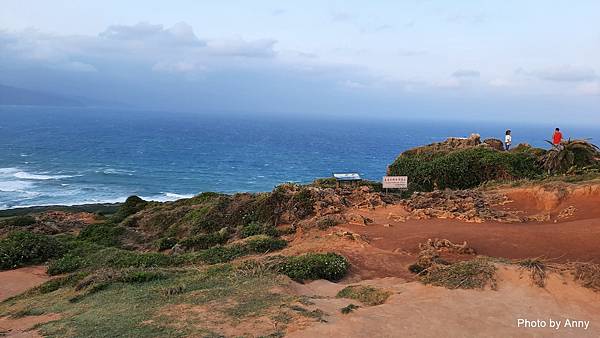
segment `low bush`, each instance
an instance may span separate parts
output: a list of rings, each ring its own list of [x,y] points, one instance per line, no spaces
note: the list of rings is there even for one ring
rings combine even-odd
[[[280,250],[287,246],[287,242],[285,240],[273,238],[268,236],[263,235],[259,235],[248,239],[245,243],[246,248],[253,253],[265,253],[273,251]]]
[[[251,223],[242,227],[240,231],[240,237],[244,238],[257,235],[266,235],[275,237],[279,235],[278,231],[274,226],[265,224],[261,224],[256,222],[251,222]]]
[[[227,246],[216,246],[200,252],[198,258],[205,263],[210,264],[225,263],[237,258],[248,254],[248,250],[245,246],[238,244]]]
[[[207,249],[217,245],[225,244],[230,236],[225,228],[221,231],[214,232],[207,234],[203,234],[189,237],[179,242],[179,244],[185,248],[190,249],[196,249],[198,250]]]
[[[21,231],[9,234],[5,239],[0,240],[0,270],[12,269],[27,265],[42,263],[50,259],[60,257],[65,251],[63,245],[55,238],[44,235]]]
[[[390,175],[400,175],[409,177],[409,191],[431,191],[435,189],[467,189],[475,187],[485,182],[494,180],[530,178],[536,178],[543,175],[543,168],[539,165],[537,156],[527,152],[504,152],[482,147],[474,147],[455,151],[450,153],[406,155],[400,155],[390,167]]]
[[[99,245],[106,246],[118,246],[120,243],[120,238],[126,229],[122,227],[109,224],[91,224],[82,229],[79,235],[79,239],[85,241]]]
[[[337,281],[345,276],[350,264],[346,258],[336,253],[309,253],[303,255],[289,258],[278,267],[278,271],[297,281],[324,279],[332,281]]]
[[[24,215],[22,216],[17,216],[7,219],[4,220],[0,222],[0,225],[10,227],[23,227],[31,225],[36,223],[36,219],[33,216],[29,215]]]
[[[71,254],[67,254],[62,257],[58,259],[51,262],[48,267],[47,272],[50,275],[55,275],[73,272],[81,268],[87,264],[85,258],[75,255]]]
[[[167,237],[157,240],[156,244],[158,248],[159,251],[162,251],[170,249],[178,243],[177,239],[173,237]]]
[[[140,211],[145,208],[148,202],[144,200],[137,196],[129,196],[126,200],[119,208],[116,213],[112,216],[111,220],[115,223],[119,223],[129,216],[134,214]]]

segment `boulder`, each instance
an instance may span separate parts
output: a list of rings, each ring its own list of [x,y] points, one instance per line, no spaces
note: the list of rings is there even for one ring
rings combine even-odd
[[[504,149],[504,145],[502,141],[498,139],[490,138],[486,139],[482,142],[491,148],[496,150],[503,151]]]

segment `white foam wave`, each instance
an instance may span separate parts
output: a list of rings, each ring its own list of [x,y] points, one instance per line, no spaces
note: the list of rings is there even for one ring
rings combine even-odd
[[[123,203],[128,196],[123,197],[109,198],[100,198],[98,199],[92,198],[77,200],[66,202],[50,203],[28,204],[17,204],[8,206],[6,205],[0,205],[0,210],[16,208],[24,208],[44,206],[53,206],[57,205],[64,206],[68,206],[88,204],[102,204]],[[194,197],[194,194],[181,194],[166,192],[159,195],[145,196],[139,196],[143,199],[148,201],[165,202]]]
[[[74,177],[71,175],[57,175],[37,174],[29,173],[22,171],[21,171],[14,173],[14,177],[21,179],[30,180],[47,180],[60,179]]]
[[[125,175],[132,176],[135,171],[133,170],[119,169],[109,168],[108,168],[97,172],[101,172],[107,175]]]

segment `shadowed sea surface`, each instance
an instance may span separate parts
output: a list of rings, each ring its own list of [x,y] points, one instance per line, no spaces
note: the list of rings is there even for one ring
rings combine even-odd
[[[367,178],[380,181],[386,169],[399,153],[412,147],[442,140],[450,136],[466,136],[475,131],[486,137],[502,138],[506,128],[513,129],[513,144],[523,142],[546,147],[544,140],[550,138],[554,126],[510,123],[503,122],[391,120],[374,120],[368,117],[347,119],[317,118],[254,117],[239,115],[161,113],[119,109],[3,106],[0,110],[0,209],[37,205],[118,202],[133,194],[149,199],[163,201],[187,197],[207,190],[227,193],[268,191],[282,182],[308,182],[320,177],[327,177],[336,171],[357,171]],[[584,137],[600,140],[600,127],[563,127],[565,137]]]

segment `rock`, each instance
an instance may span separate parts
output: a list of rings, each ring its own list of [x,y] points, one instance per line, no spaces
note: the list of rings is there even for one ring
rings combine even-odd
[[[443,191],[439,191],[415,193],[410,199],[402,201],[406,209],[410,214],[409,218],[418,219],[434,218],[457,219],[466,222],[481,223],[487,220],[511,223],[521,220],[515,212],[511,212],[493,209],[490,204],[497,204],[505,199],[505,196],[487,195],[479,191],[469,190],[459,190],[455,191],[449,190]]]
[[[490,148],[495,149],[500,151],[504,151],[504,145],[502,141],[498,139],[490,138],[483,140],[483,143],[490,147]]]
[[[481,145],[481,139],[479,134],[472,134],[466,138],[453,137],[449,138],[442,142],[434,143],[428,145],[415,148],[405,151],[403,155],[427,154],[443,152],[448,152],[460,149],[472,148]]]

